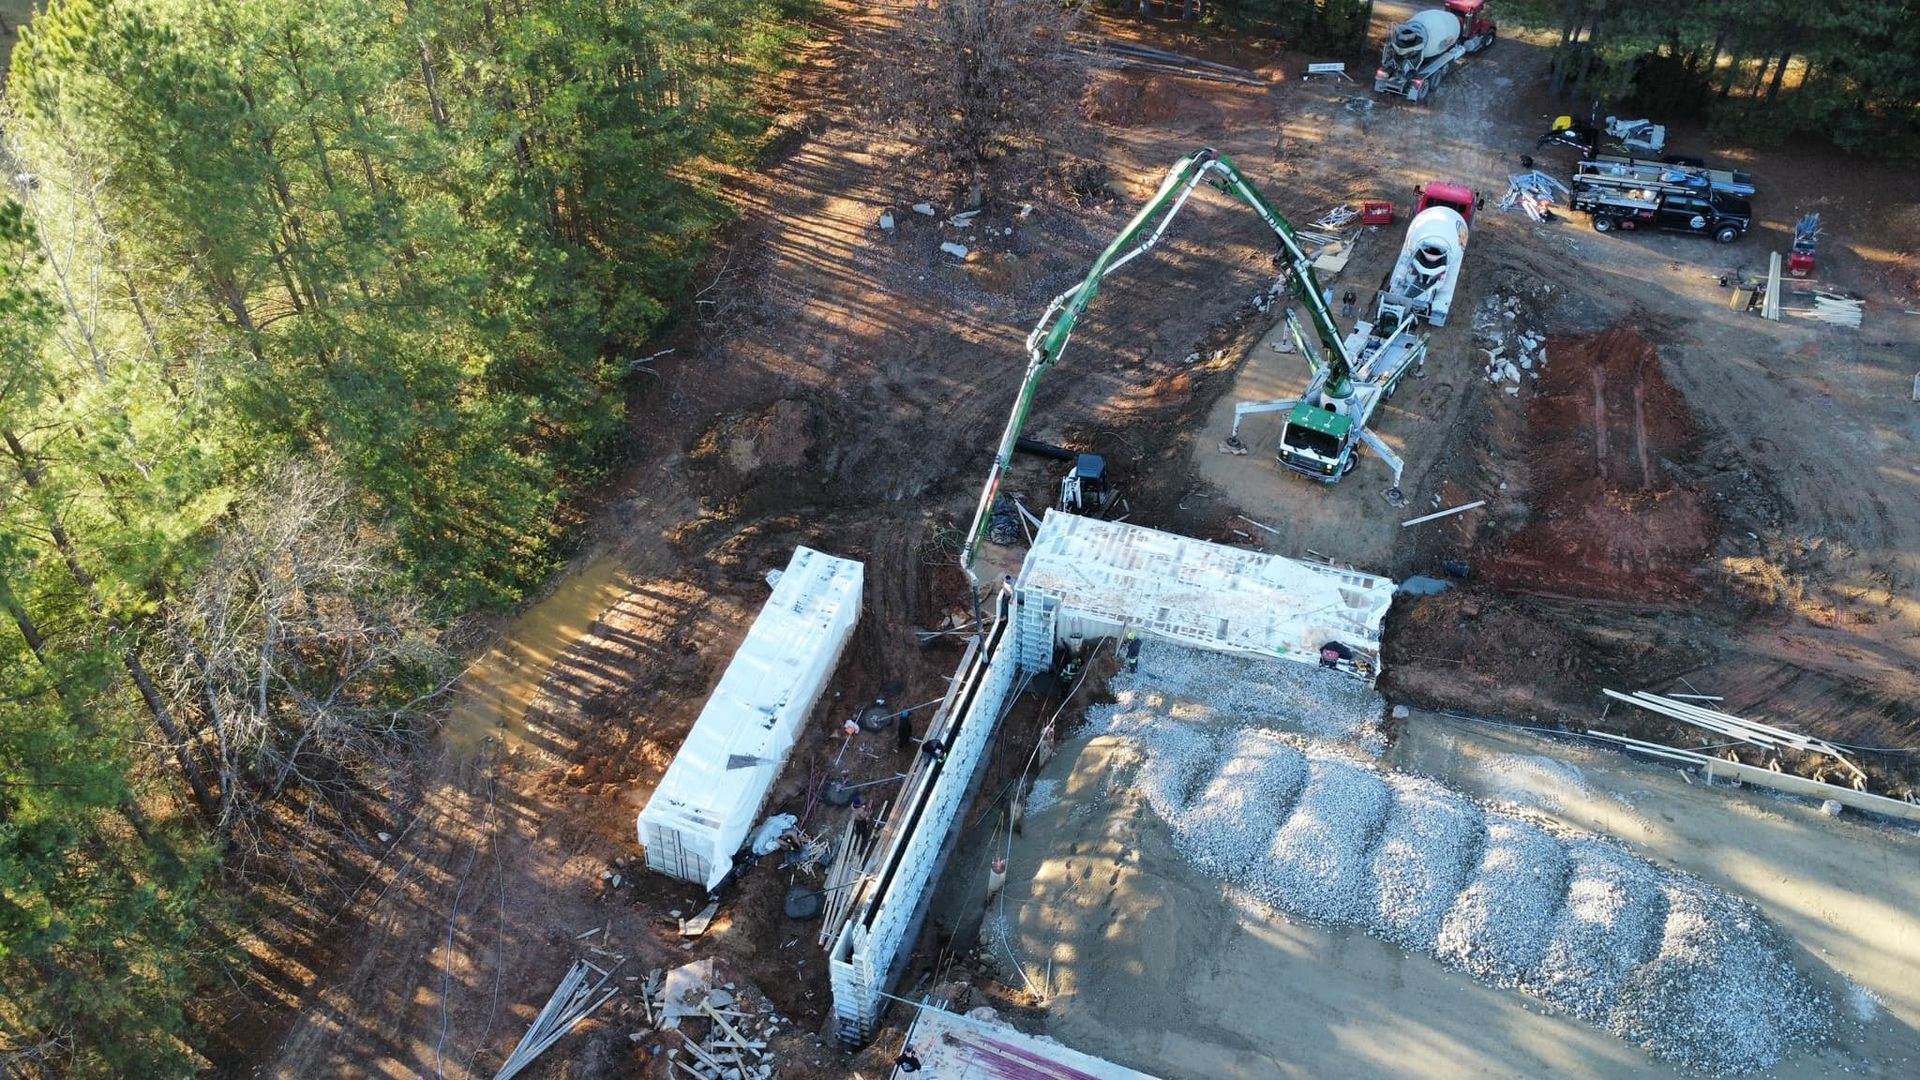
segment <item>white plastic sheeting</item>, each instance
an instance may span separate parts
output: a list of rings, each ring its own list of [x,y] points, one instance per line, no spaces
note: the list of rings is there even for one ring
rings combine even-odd
[[[1049,511],[1036,536],[1016,586],[1024,609],[1038,610],[1043,597],[1057,602],[1053,620],[1057,636],[1079,635],[1088,640],[1117,634],[1124,628],[1207,649],[1320,663],[1322,646],[1336,641],[1350,650],[1355,670],[1366,675],[1378,675],[1380,632],[1396,586],[1388,577],[1219,545],[1146,528]]]
[[[803,724],[826,685],[862,611],[863,564],[799,546],[636,823],[650,869],[712,888],[726,876]]]

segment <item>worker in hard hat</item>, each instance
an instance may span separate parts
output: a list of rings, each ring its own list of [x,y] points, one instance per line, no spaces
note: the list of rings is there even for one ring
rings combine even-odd
[[[1126,667],[1129,672],[1137,671],[1141,643],[1136,632],[1129,630],[1125,636],[1124,654],[1126,659]]]

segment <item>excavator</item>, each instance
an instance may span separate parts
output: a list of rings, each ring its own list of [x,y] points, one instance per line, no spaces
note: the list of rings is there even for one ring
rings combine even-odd
[[[1292,471],[1332,484],[1353,468],[1360,445],[1373,449],[1394,471],[1388,500],[1399,503],[1402,462],[1368,427],[1373,411],[1392,392],[1400,377],[1423,360],[1427,343],[1412,333],[1413,317],[1409,314],[1390,329],[1362,324],[1344,341],[1334,323],[1328,292],[1323,289],[1293,228],[1223,154],[1206,147],[1179,160],[1169,170],[1154,196],[1139,210],[1101,254],[1080,283],[1052,300],[1026,342],[1028,365],[961,553],[962,568],[977,587],[973,566],[1041,380],[1062,355],[1076,325],[1108,275],[1154,247],[1197,188],[1204,182],[1248,205],[1274,233],[1279,247],[1276,258],[1288,288],[1307,312],[1321,347],[1316,352],[1292,308],[1285,314],[1292,335],[1312,371],[1310,382],[1300,398],[1237,405],[1232,445],[1238,446],[1237,432],[1242,416],[1256,412],[1287,411],[1277,459]]]

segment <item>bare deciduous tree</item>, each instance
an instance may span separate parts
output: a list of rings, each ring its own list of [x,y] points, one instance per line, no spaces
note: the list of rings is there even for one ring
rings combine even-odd
[[[333,794],[375,782],[429,726],[431,702],[446,688],[449,656],[416,600],[400,586],[382,534],[357,520],[348,488],[329,468],[306,459],[284,465],[241,506],[219,537],[213,558],[189,591],[170,602],[165,621],[178,661],[168,680],[180,707],[197,711],[213,735],[219,786],[218,826],[231,837],[246,833],[248,817],[291,785]]]
[[[1075,50],[1068,37],[1082,22],[1086,0],[916,0],[903,19],[904,47],[876,64],[874,105],[883,116],[902,126],[920,150],[967,183],[969,204],[976,204],[993,181],[993,166],[1021,146],[1042,146],[1058,140],[1078,124],[1077,109],[1088,75],[1085,55]]]

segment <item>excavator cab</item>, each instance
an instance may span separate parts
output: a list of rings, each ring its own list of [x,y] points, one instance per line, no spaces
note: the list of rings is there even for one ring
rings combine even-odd
[[[1062,480],[1059,509],[1076,514],[1099,513],[1105,509],[1111,500],[1111,493],[1107,483],[1105,458],[1100,455],[1083,453],[1078,455],[1074,466]]]

